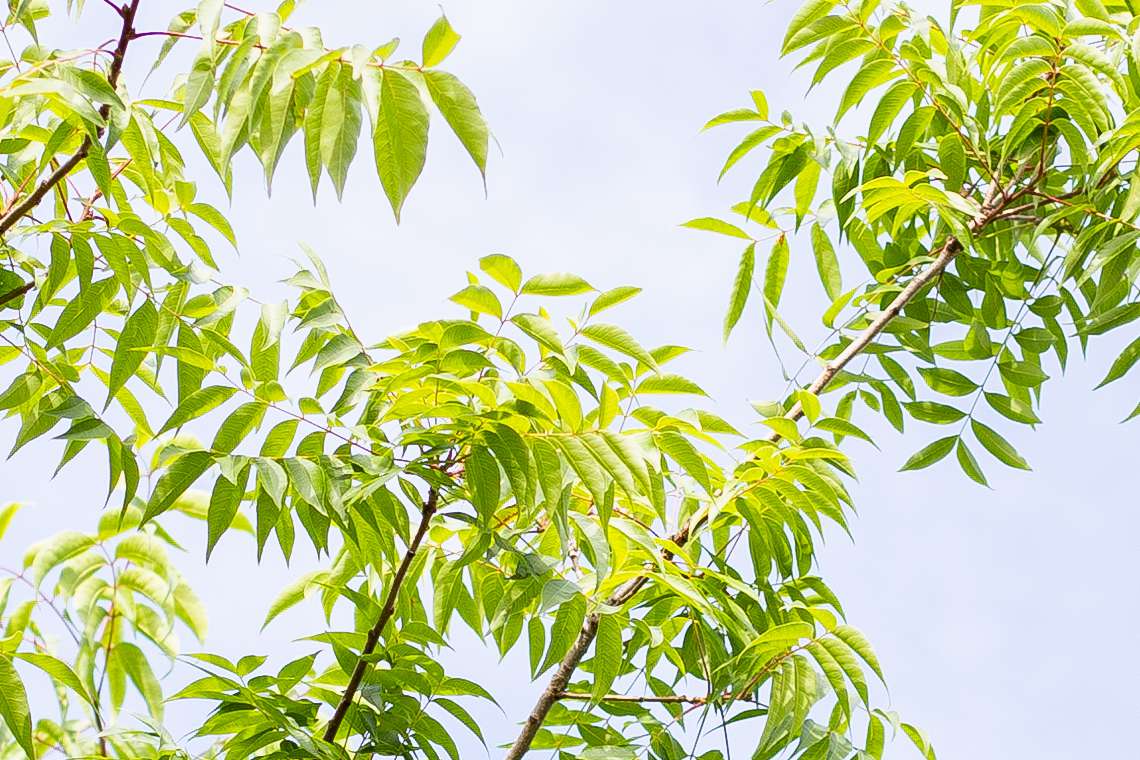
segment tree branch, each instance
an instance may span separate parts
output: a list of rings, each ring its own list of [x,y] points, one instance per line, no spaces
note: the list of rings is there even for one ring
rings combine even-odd
[[[605,702],[627,703],[688,704],[700,705],[715,701],[718,697],[702,696],[670,695],[660,696],[648,695],[644,696],[638,695],[608,694],[601,697],[598,701]],[[572,692],[564,691],[557,695],[557,699],[581,701],[590,701],[595,699],[592,694],[581,692]]]
[[[376,622],[367,633],[366,642],[347,684],[323,735],[324,740],[330,742],[334,741],[359,688],[369,665],[368,658],[375,650],[386,625],[394,614],[399,593],[402,587],[411,564],[437,510],[439,493],[437,487],[432,487],[422,508],[419,526],[406,551],[389,588],[382,608]]]
[[[867,348],[884,329],[918,293],[941,274],[958,253],[963,250],[961,243],[953,236],[948,236],[930,265],[914,277],[882,312],[834,359],[828,363],[809,387],[810,392],[818,394],[857,356]],[[573,645],[564,657],[503,760],[522,760],[550,710],[562,694],[597,633],[599,615],[595,613],[587,617]],[[989,190],[978,214],[969,224],[970,233],[976,234],[1000,215],[1004,207],[1025,192],[1013,194],[996,183]],[[623,606],[649,581],[648,575],[640,575],[621,585],[605,603],[610,606]],[[674,543],[683,547],[706,514],[694,517],[670,537]],[[797,421],[805,413],[798,401],[784,416]],[[774,430],[767,439],[774,442],[781,438]]]
[[[0,235],[4,235],[21,219],[32,211],[55,186],[66,178],[87,156],[92,144],[92,137],[86,136],[79,149],[36,186],[29,195],[13,205],[0,219]],[[116,88],[121,72],[127,48],[134,35],[134,20],[141,0],[131,0],[129,5],[117,8],[123,20],[120,33],[113,54],[107,78],[108,83],[112,89]],[[110,115],[110,104],[104,104],[98,112],[105,122]],[[105,128],[101,126],[96,132],[100,136],[104,133]]]
[[[2,307],[9,302],[17,299],[31,290],[34,286],[34,281],[30,281],[11,291],[1,294],[0,295],[0,307]]]

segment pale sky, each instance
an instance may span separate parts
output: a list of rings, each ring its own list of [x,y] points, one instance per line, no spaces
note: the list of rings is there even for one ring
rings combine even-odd
[[[726,349],[720,327],[739,251],[729,240],[677,228],[691,217],[721,213],[747,191],[758,164],[747,161],[718,188],[718,169],[741,130],[698,134],[708,116],[748,103],[748,89],[764,88],[775,113],[789,107],[798,120],[826,126],[834,110],[835,87],[805,96],[804,79],[777,57],[778,41],[796,2],[562,2],[503,0],[448,0],[444,8],[463,40],[447,65],[473,88],[503,149],[490,159],[486,200],[477,172],[449,133],[434,129],[427,167],[396,228],[363,145],[340,206],[328,191],[314,210],[299,150],[284,157],[270,202],[264,198],[259,169],[248,156],[238,166],[232,211],[242,255],[222,254],[224,277],[247,285],[258,297],[274,297],[302,240],[324,256],[338,294],[359,331],[373,339],[447,312],[446,297],[465,284],[464,271],[489,252],[508,252],[529,272],[570,269],[602,288],[631,283],[646,292],[613,316],[646,344],[681,343],[697,349],[678,368],[710,390],[715,409],[742,427],[753,423],[746,400],[775,397],[784,385],[756,314],[751,311]],[[1133,582],[1140,517],[1126,475],[1135,464],[1136,426],[1117,425],[1138,400],[1135,378],[1092,392],[1125,340],[1106,340],[1092,345],[1087,363],[1074,355],[1067,376],[1047,383],[1039,431],[996,422],[1034,466],[1030,474],[983,462],[994,490],[973,486],[950,459],[921,473],[897,473],[907,456],[942,432],[914,421],[902,437],[877,420],[868,424],[882,451],[858,443],[850,447],[859,475],[854,544],[836,532],[821,554],[822,574],[841,595],[851,623],[869,634],[887,674],[892,708],[930,733],[942,759],[1113,757],[1140,715],[1135,690],[1140,664],[1130,653],[1140,609]],[[252,542],[237,536],[223,540],[207,568],[199,542],[180,563],[211,612],[210,651],[281,655],[314,649],[289,643],[298,630],[313,632],[315,606],[286,616],[259,635],[264,610],[280,588],[311,561],[305,550],[290,570],[274,559],[254,565]],[[31,501],[2,547],[5,555],[61,527],[94,526],[99,505],[87,499],[89,478],[105,481],[103,458],[86,456],[49,482],[59,446],[38,443],[0,467],[1,500]],[[420,37],[439,11],[435,3],[401,0],[391,3],[309,2],[298,23],[319,23],[331,44],[404,38],[409,55],[418,55]],[[500,664],[493,650],[461,636],[450,660],[456,672],[489,685],[519,684],[513,693],[494,688],[508,717],[491,708],[477,713],[492,745],[512,739],[541,685],[528,685],[523,653]],[[823,308],[808,249],[794,245],[788,316],[805,335],[818,335],[818,314]],[[181,4],[144,0],[143,27],[161,28]],[[465,756],[484,756],[478,745],[457,731]],[[914,751],[898,740],[887,757],[915,757]],[[217,183],[204,174],[200,184],[218,197]],[[106,15],[98,3],[90,3],[88,18]]]

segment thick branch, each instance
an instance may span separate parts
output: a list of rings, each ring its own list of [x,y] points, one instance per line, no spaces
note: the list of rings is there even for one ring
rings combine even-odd
[[[4,235],[22,218],[31,212],[55,186],[66,178],[87,156],[92,144],[92,138],[88,135],[74,154],[64,161],[26,196],[10,208],[0,219],[0,235]],[[122,19],[121,31],[113,53],[107,79],[112,89],[116,88],[122,69],[127,47],[134,36],[134,20],[141,0],[131,0],[130,4],[118,9]],[[104,104],[99,112],[104,122],[110,116],[110,104]],[[97,130],[97,135],[102,135],[105,128],[101,127]]]
[[[962,245],[954,236],[950,236],[937,252],[932,263],[910,280],[892,301],[841,353],[828,363],[808,388],[811,393],[817,394],[823,391],[839,372],[866,349],[914,297],[942,273],[958,253],[962,252]],[[1009,193],[996,184],[990,192],[978,215],[969,225],[971,234],[976,234],[1000,215],[1009,201],[998,202],[997,195],[1008,198]],[[804,413],[802,405],[798,402],[784,415],[793,421],[801,418]],[[777,440],[779,435],[772,433],[771,440]]]
[[[438,508],[438,489],[433,487],[429,490],[427,499],[422,508],[419,526],[409,545],[390,585],[382,608],[376,622],[368,632],[365,645],[351,675],[340,700],[324,732],[324,741],[333,742],[359,689],[369,665],[368,658],[375,650],[387,624],[394,614],[399,594],[409,569],[426,534],[430,523]]]
[[[574,644],[566,654],[523,725],[522,730],[503,760],[518,760],[525,755],[553,705],[561,698],[578,664],[585,655],[586,651],[596,636],[600,618],[596,612],[587,617]]]
[[[915,296],[939,276],[962,249],[961,243],[952,235],[937,250],[933,262],[913,278],[885,309],[836,357],[828,363],[808,389],[813,393],[819,394],[857,355],[864,351]],[[549,711],[558,700],[597,633],[598,616],[594,614],[587,618],[574,644],[567,653],[524,724],[522,730],[504,760],[522,760]],[[1012,195],[996,183],[990,190],[977,216],[969,225],[972,235],[977,233],[997,218],[1005,207],[1021,194]],[[606,602],[609,606],[621,606],[635,595],[650,579],[642,574],[623,584]],[[696,521],[689,521],[670,537],[673,542],[683,546],[689,539],[696,526]],[[784,416],[797,421],[805,413],[798,401]],[[768,438],[773,441],[779,440],[779,435],[774,432]]]

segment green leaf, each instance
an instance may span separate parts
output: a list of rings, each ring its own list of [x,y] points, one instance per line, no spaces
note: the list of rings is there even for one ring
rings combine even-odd
[[[79,297],[69,301],[60,314],[54,327],[46,340],[45,347],[50,348],[59,346],[85,329],[104,311],[119,288],[119,284],[115,276],[92,283],[80,293]]]
[[[200,643],[205,641],[208,625],[205,608],[201,601],[188,585],[184,582],[178,584],[174,590],[175,614],[193,633]]]
[[[914,384],[911,378],[904,368],[896,361],[884,352],[876,357],[888,375],[903,392],[912,400],[916,398],[916,394]]]
[[[604,292],[597,296],[591,304],[588,311],[588,316],[592,317],[604,310],[611,308],[632,298],[642,292],[641,288],[630,286],[620,286]]]
[[[532,314],[520,314],[512,317],[510,321],[527,335],[548,349],[560,354],[565,350],[557,332],[547,318]]]
[[[118,391],[138,369],[145,357],[145,351],[137,350],[153,345],[157,333],[158,321],[157,310],[152,301],[146,300],[140,306],[126,321],[116,344],[108,381],[108,396],[104,408],[108,406]]]
[[[809,644],[806,648],[820,667],[837,697],[837,701],[846,715],[851,715],[850,699],[844,678],[843,670],[839,663],[823,644],[817,641]]]
[[[958,439],[958,436],[949,436],[937,440],[928,445],[909,458],[899,471],[907,471],[923,469],[929,467],[942,459],[950,453]]]
[[[943,137],[939,144],[938,154],[941,169],[946,176],[945,187],[949,190],[957,191],[962,185],[966,177],[967,171],[967,161],[965,149],[960,137],[955,131]]]
[[[752,240],[752,237],[746,232],[733,224],[714,218],[708,217],[692,219],[680,226],[692,229],[714,232],[732,237],[735,237],[747,240]]]
[[[655,438],[660,449],[678,464],[682,469],[708,492],[712,494],[712,485],[704,461],[697,450],[686,438],[674,431],[667,430],[655,433]]]
[[[488,126],[479,108],[475,97],[469,89],[453,75],[445,72],[432,70],[424,72],[424,80],[429,94],[441,114],[483,175],[485,175],[490,133]]]
[[[39,546],[30,565],[29,574],[34,585],[38,587],[50,572],[61,564],[85,551],[93,545],[94,541],[91,537],[73,530],[66,530],[55,535]]]
[[[596,702],[608,694],[620,670],[623,658],[622,624],[615,615],[602,615],[599,619],[592,663],[593,676],[592,697]]]
[[[819,223],[814,223],[811,230],[811,238],[813,250],[820,279],[829,298],[833,301],[839,298],[842,293],[842,284],[839,261],[828,235]]]
[[[847,420],[835,417],[830,417],[817,420],[813,425],[813,428],[834,434],[838,437],[849,436],[855,437],[875,445],[870,436],[860,428]]]
[[[699,385],[687,378],[674,374],[657,374],[646,377],[635,389],[635,394],[688,394],[704,396],[709,396]]]
[[[1090,320],[1079,332],[1083,335],[1099,335],[1140,318],[1140,302],[1134,302],[1118,306]]]
[[[866,64],[855,74],[843,95],[834,122],[839,122],[846,112],[859,103],[870,91],[894,78],[899,74],[892,59],[879,59]]]
[[[338,63],[336,78],[330,84],[324,104],[320,130],[320,156],[334,185],[338,198],[342,196],[349,167],[356,153],[362,124],[360,86],[353,79],[351,67]],[[377,165],[403,160],[404,156],[381,162],[380,124],[388,124],[382,95],[381,112],[375,137]],[[381,171],[381,178],[387,192],[389,184],[384,181],[386,175]],[[393,203],[394,212],[399,220],[399,208]],[[383,81],[387,81],[390,69],[384,73]],[[424,119],[425,131],[424,144],[426,147],[426,114]],[[407,190],[415,180],[413,176]],[[419,175],[419,169],[415,170],[415,176]],[[419,103],[419,96],[417,91],[416,98]]]
[[[480,268],[497,282],[513,292],[518,293],[522,280],[522,271],[516,262],[510,257],[503,254],[491,254],[481,258],[479,262]]]
[[[915,419],[934,424],[948,424],[960,420],[966,416],[964,412],[954,407],[936,402],[928,401],[906,402],[905,407]]]
[[[1026,424],[1036,424],[1041,421],[1030,405],[1020,400],[992,392],[985,392],[984,396],[989,404],[993,409],[1009,419]]]
[[[15,515],[23,505],[18,502],[12,502],[5,505],[0,511],[0,540],[2,540]]]
[[[1140,336],[1124,349],[1114,362],[1104,379],[1098,384],[1098,388],[1113,382],[1121,378],[1133,368],[1140,359]]]
[[[540,274],[530,278],[522,286],[521,292],[525,294],[549,296],[569,296],[593,291],[594,287],[579,276],[568,273],[550,273],[546,274]]]
[[[915,84],[908,79],[894,84],[881,98],[871,118],[867,136],[868,144],[877,144],[880,138],[894,122],[905,105],[913,96],[916,90]]]
[[[919,368],[919,372],[929,387],[937,392],[952,396],[964,396],[975,392],[979,386],[972,380],[961,373],[954,370],[942,368]]]
[[[562,453],[574,472],[589,491],[595,505],[603,516],[608,501],[607,496],[610,481],[594,456],[581,440],[574,436],[556,436],[551,439],[554,444]],[[598,567],[598,583],[608,569],[609,550],[604,537],[594,520],[572,512],[574,519],[580,523],[580,527],[595,545],[596,554],[604,549],[605,563],[600,556],[595,556],[596,561],[605,567]]]
[[[1036,387],[1048,380],[1049,376],[1041,370],[1040,366],[1026,361],[1009,361],[1005,362],[999,362],[998,367],[1003,378],[1016,385],[1029,388]]]
[[[541,674],[560,661],[569,650],[580,630],[585,619],[587,605],[584,596],[576,595],[568,601],[559,606],[550,630],[546,655],[542,664],[538,669],[536,675]]]
[[[33,665],[48,675],[54,684],[62,685],[71,689],[85,701],[91,704],[92,699],[81,679],[69,665],[55,657],[48,654],[31,652],[18,652],[12,656]]]
[[[452,51],[462,37],[454,30],[445,16],[441,16],[432,26],[425,35],[422,45],[422,67],[427,68],[434,67],[443,61]]]
[[[262,631],[274,619],[282,613],[302,601],[315,580],[321,573],[317,571],[312,571],[303,575],[289,585],[284,588],[271,604],[262,625]]]
[[[445,710],[472,732],[486,748],[486,743],[481,729],[478,723],[472,715],[463,707],[459,704],[447,698],[438,697],[433,700],[435,704],[441,707]]]
[[[231,413],[218,429],[210,449],[216,452],[230,453],[255,429],[260,425],[268,405],[261,401],[252,401],[241,405]]]
[[[751,243],[744,251],[739,264],[730,299],[729,308],[724,321],[723,338],[726,342],[742,315],[752,288],[755,263],[755,243]]]
[[[836,4],[836,0],[810,0],[802,3],[787,27],[781,47],[781,54],[786,53],[790,42],[802,31],[811,24],[829,13]]]
[[[157,483],[145,510],[142,520],[143,524],[169,509],[174,503],[213,463],[213,456],[209,451],[189,451],[177,457]]]
[[[179,125],[180,129],[207,103],[213,90],[215,81],[215,73],[214,62],[211,50],[207,46],[195,58],[183,89],[182,117]]]
[[[35,752],[32,735],[32,723],[26,691],[18,673],[13,666],[10,659],[0,655],[0,716],[18,745],[30,760],[35,760]]]
[[[718,177],[718,181],[739,161],[768,139],[781,132],[781,128],[773,125],[759,128],[748,135],[731,151],[722,168]]]
[[[206,556],[207,563],[215,546],[220,538],[233,522],[244,494],[251,469],[247,464],[236,477],[236,482],[232,482],[224,477],[219,477],[215,481],[207,513],[207,526],[208,530]]]
[[[190,421],[199,417],[220,406],[233,396],[237,389],[231,386],[208,386],[192,393],[183,400],[159,430],[159,434],[175,429]]]
[[[501,320],[503,315],[501,303],[493,291],[483,285],[469,285],[457,293],[451,296],[449,300],[474,312],[488,315]]]
[[[923,732],[919,729],[908,723],[903,723],[899,726],[920,752],[925,760],[935,760],[936,756],[932,744]]]
[[[879,662],[869,642],[861,632],[856,629],[846,625],[840,625],[831,632],[863,659],[881,681],[885,683],[885,679]]]
[[[635,359],[651,369],[657,370],[657,363],[651,354],[638,343],[627,331],[615,325],[605,324],[593,324],[582,328],[581,333],[584,337],[599,344],[615,350]]]
[[[751,109],[734,109],[723,113],[711,119],[702,127],[702,131],[724,124],[748,121],[762,121],[766,119],[766,116]]]
[[[837,638],[824,638],[819,642],[827,651],[838,665],[851,683],[865,706],[869,706],[869,692],[865,677],[853,651],[846,644]]]
[[[1139,416],[1140,416],[1140,402],[1137,405],[1129,415],[1120,422],[1127,422]]]
[[[997,459],[1008,466],[1019,469],[1030,470],[1031,468],[1024,458],[1019,455],[1012,445],[1007,442],[1002,436],[992,429],[975,419],[971,419],[971,427],[979,443]]]
[[[976,459],[963,440],[959,438],[957,446],[956,455],[959,463],[965,473],[974,481],[984,486],[988,486],[988,483]]]
[[[379,113],[376,118],[373,138],[376,164],[379,177],[398,223],[403,204],[422,171],[426,158],[429,117],[417,87],[403,74],[391,68],[384,70],[381,80]]]
[[[790,256],[789,246],[785,236],[781,233],[772,250],[767,263],[763,291],[765,297],[772,311],[778,307],[785,283]]]
[[[498,508],[501,497],[501,477],[499,465],[488,449],[479,446],[471,448],[465,463],[468,489],[470,493],[470,500],[481,520],[485,524],[489,524],[495,512]]]
[[[0,393],[0,411],[16,407],[28,401],[38,391],[42,384],[42,380],[38,374],[25,373],[16,377],[4,391]]]
[[[121,665],[133,684],[143,697],[151,717],[158,721],[162,721],[164,701],[160,684],[143,652],[134,644],[127,642],[120,642],[113,650],[113,656],[119,660]]]

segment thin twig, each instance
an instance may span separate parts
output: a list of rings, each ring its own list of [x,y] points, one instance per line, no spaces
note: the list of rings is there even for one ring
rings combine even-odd
[[[367,634],[366,641],[339,702],[324,732],[323,739],[328,742],[333,742],[359,689],[369,665],[369,657],[375,650],[386,625],[394,614],[397,601],[406,576],[438,507],[439,490],[432,486],[422,507],[420,522],[416,533],[409,544],[399,567],[389,587],[384,604],[376,622]]]
[[[661,696],[649,695],[606,694],[595,701],[601,702],[640,703],[671,704],[692,704],[701,705],[721,699],[736,699],[735,695],[728,693],[718,696],[709,696],[665,695]],[[563,691],[558,695],[558,699],[580,701],[589,701],[596,699],[591,693]]]
[[[2,307],[9,302],[17,299],[31,290],[34,286],[34,281],[30,281],[13,290],[0,295],[0,307]]]

